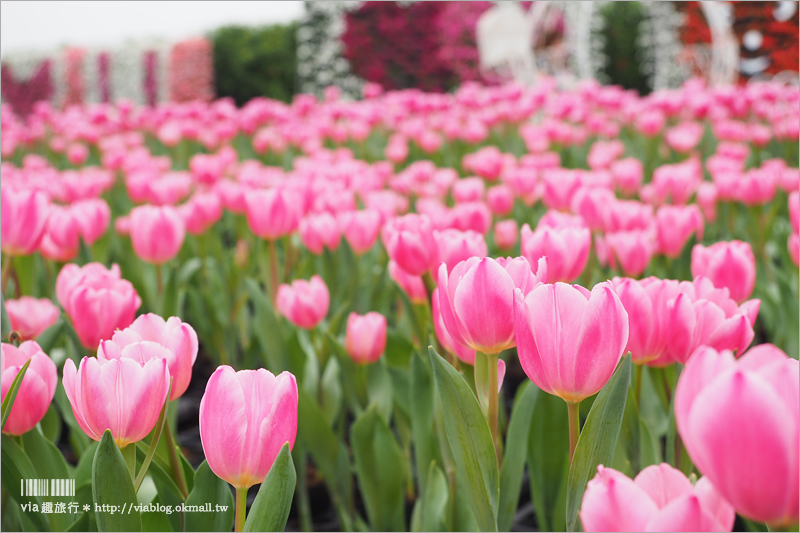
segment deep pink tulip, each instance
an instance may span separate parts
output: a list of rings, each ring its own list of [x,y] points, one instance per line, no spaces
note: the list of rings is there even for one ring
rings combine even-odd
[[[141,305],[141,300],[130,282],[121,278],[119,267],[115,263],[110,270],[100,263],[89,263],[83,267],[70,263],[62,268],[56,280],[56,294],[59,302],[71,319],[81,343],[88,349],[97,350],[100,340],[110,338],[115,330],[125,328],[133,322],[136,311]]]
[[[467,364],[474,365],[475,359],[475,351],[456,342],[448,332],[441,314],[439,302],[439,288],[434,289],[431,301],[434,326],[436,336],[444,350],[454,355],[460,360]]]
[[[660,207],[656,213],[656,222],[658,245],[660,252],[668,257],[675,258],[680,256],[685,245],[694,233],[696,241],[702,241],[704,230],[703,216],[698,206],[694,205],[685,206],[677,205],[666,205]]]
[[[632,480],[619,471],[599,465],[597,474],[586,486],[579,514],[584,531],[590,532],[601,531],[617,532],[632,531],[664,532],[669,531],[731,531],[735,518],[734,509],[725,501],[707,478],[701,478],[695,485],[679,470],[665,463],[646,467]]]
[[[516,220],[512,219],[497,221],[494,225],[494,241],[496,246],[501,249],[506,250],[514,247],[519,239],[519,228]]]
[[[642,162],[635,158],[630,157],[616,161],[611,165],[610,169],[615,186],[620,190],[627,195],[632,195],[638,190],[642,183],[644,171]]]
[[[426,215],[408,214],[403,216],[392,219],[383,226],[382,235],[383,243],[389,257],[397,263],[400,267],[411,275],[420,276],[435,266],[438,255],[431,221]]]
[[[455,203],[482,201],[486,189],[484,180],[479,177],[470,177],[456,180],[452,186],[451,192]]]
[[[439,256],[439,261],[445,263],[448,267],[448,273],[451,272],[455,265],[472,257],[477,257],[481,258],[487,256],[487,247],[483,235],[472,230],[462,231],[451,228],[439,231],[434,231],[434,236]]]
[[[741,174],[737,180],[733,194],[734,199],[748,206],[764,205],[770,202],[774,199],[778,183],[774,173],[762,168],[752,168]]]
[[[35,339],[48,328],[56,323],[60,316],[60,310],[50,299],[44,298],[39,299],[28,296],[23,296],[18,299],[11,299],[4,301],[10,324],[12,330],[18,332],[23,341]]]
[[[569,282],[578,278],[586,266],[591,245],[591,232],[585,228],[553,228],[545,227],[532,231],[527,223],[521,229],[521,253],[532,264],[536,263],[542,256],[547,258],[548,278],[551,282],[561,281]]]
[[[294,280],[291,285],[281,284],[278,290],[276,303],[279,312],[295,325],[304,329],[312,329],[327,316],[330,300],[329,290],[320,276],[314,274],[309,281],[303,280]]]
[[[191,380],[192,368],[197,356],[198,348],[198,341],[196,333],[190,325],[181,321],[179,317],[171,317],[165,321],[161,316],[151,313],[141,315],[127,328],[115,331],[111,341],[101,341],[97,357],[102,358],[138,357],[139,351],[132,353],[126,353],[127,346],[144,341],[157,343],[167,349],[167,352],[160,352],[167,360],[169,371],[173,381],[170,399],[174,400],[180,397],[186,390]]]
[[[408,296],[411,303],[423,304],[427,303],[428,295],[423,281],[421,276],[415,276],[405,272],[395,261],[390,260],[388,266],[389,275],[400,287]]]
[[[0,187],[0,191],[2,218],[0,222],[1,230],[0,241],[3,253],[10,255],[28,255],[37,250],[47,227],[47,221],[51,208],[48,197],[44,192],[32,190],[15,190],[8,187]]]
[[[130,233],[133,249],[139,258],[150,263],[159,265],[169,261],[177,255],[183,245],[186,229],[184,220],[173,206],[161,206],[145,205],[134,208],[130,213]]]
[[[654,223],[653,207],[634,200],[618,200],[612,202],[606,210],[605,231],[610,233],[622,231],[649,229]]]
[[[718,242],[708,247],[699,244],[695,245],[692,251],[691,270],[694,277],[703,276],[711,280],[715,287],[721,288],[726,287],[730,292],[731,298],[740,303],[748,299],[752,293],[756,280],[756,262],[750,243],[734,240],[729,242]]]
[[[760,345],[747,352],[737,362],[730,351],[719,352],[709,347],[701,347],[692,355],[681,375],[675,391],[675,417],[679,433],[694,464],[714,485],[722,496],[741,514],[749,519],[770,524],[772,528],[796,525],[798,521],[798,469],[798,414],[800,402],[800,384],[798,363],[772,345]]]
[[[41,420],[47,411],[54,396],[58,380],[56,366],[35,341],[25,341],[18,348],[11,344],[2,343],[0,347],[2,351],[2,400],[4,400],[14,380],[25,363],[30,360],[30,364],[22,381],[9,416],[3,429],[3,433],[14,435],[21,435],[33,429]]]
[[[641,275],[647,267],[657,248],[655,230],[631,230],[606,234],[604,242],[609,263],[615,269],[619,267],[626,275],[635,277]]]
[[[511,212],[514,206],[514,194],[509,186],[504,184],[492,186],[487,192],[487,204],[494,215],[502,216]]]
[[[371,312],[361,316],[352,311],[348,317],[346,330],[345,349],[352,359],[358,364],[367,364],[376,362],[381,356],[385,350],[387,338],[387,324],[386,317],[379,313]]]
[[[379,211],[371,209],[354,211],[346,211],[338,214],[338,222],[339,228],[350,246],[357,255],[362,255],[372,249],[379,236],[383,221],[383,217]]]
[[[204,233],[217,222],[222,218],[222,202],[218,194],[211,192],[202,192],[195,194],[186,202],[178,207],[178,212],[183,219],[186,227],[186,231],[193,235],[200,235]]]
[[[337,250],[341,239],[341,235],[337,221],[332,214],[325,212],[319,214],[307,216],[300,221],[299,226],[299,233],[301,241],[306,248],[314,254],[318,255],[322,254],[325,247],[332,251]]]
[[[492,215],[491,210],[484,202],[467,202],[458,204],[452,208],[450,215],[452,227],[464,231],[471,230],[484,235],[491,229]]]
[[[248,224],[252,232],[260,238],[268,240],[275,240],[296,230],[303,214],[302,209],[302,202],[296,193],[287,189],[272,188],[265,190],[261,189],[247,191],[245,195],[246,213]]]
[[[580,175],[577,171],[569,169],[551,169],[543,171],[544,193],[543,200],[546,206],[550,208],[564,211],[569,210],[573,196],[581,186],[581,180]]]
[[[526,296],[522,291],[515,290],[514,322],[519,358],[525,373],[538,387],[571,403],[576,403],[600,391],[613,373],[627,344],[629,334],[628,315],[609,282],[598,284],[590,292],[582,287],[557,283],[540,285]]]
[[[266,369],[234,371],[231,367],[222,365],[210,377],[200,404],[199,427],[202,445],[208,465],[216,475],[237,488],[246,488],[263,482],[282,447],[287,442],[292,449],[296,438],[298,418],[298,393],[295,376],[287,371],[275,376]]]
[[[614,193],[608,189],[600,187],[582,187],[573,195],[571,206],[572,212],[582,217],[589,228],[594,231],[603,230],[605,226],[605,222],[607,217],[606,212],[611,204],[616,200]]]
[[[93,440],[100,441],[105,430],[109,429],[117,445],[121,448],[141,440],[153,430],[167,396],[170,377],[166,358],[163,354],[167,349],[155,343],[144,342],[128,346],[127,351],[140,352],[137,357],[126,357],[115,359],[84,357],[77,369],[72,359],[67,359],[63,371],[63,385],[76,419],[82,430]]]
[[[533,274],[529,263],[524,257],[503,259],[481,258],[473,257],[456,265],[448,276],[447,265],[441,264],[438,274],[439,305],[445,326],[454,341],[473,350],[489,354],[495,354],[516,345],[513,320],[514,289],[520,289],[525,295],[547,279],[547,262],[543,259],[539,260],[537,274]]]

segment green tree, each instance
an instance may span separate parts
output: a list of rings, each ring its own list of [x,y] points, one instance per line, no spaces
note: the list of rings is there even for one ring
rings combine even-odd
[[[636,89],[641,96],[650,92],[646,76],[641,70],[641,52],[638,42],[640,24],[644,17],[643,7],[640,2],[631,2],[613,1],[606,4],[602,9],[601,14],[604,20],[603,41],[603,53],[607,59],[605,67],[601,71],[608,83],[620,85],[626,89]]]

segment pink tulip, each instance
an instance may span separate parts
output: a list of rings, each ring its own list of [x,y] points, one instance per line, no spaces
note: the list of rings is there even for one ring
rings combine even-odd
[[[492,218],[492,213],[488,206],[482,202],[466,202],[455,205],[451,211],[451,225],[455,228],[464,231],[471,230],[484,235],[488,232],[491,226]]]
[[[796,266],[800,266],[800,234],[796,233],[792,233],[788,239],[787,246],[792,260]]]
[[[532,232],[528,224],[524,224],[521,231],[521,247],[522,255],[532,264],[536,263],[542,256],[547,258],[548,278],[551,282],[560,281],[569,282],[579,277],[586,265],[591,245],[591,232],[585,228],[554,228],[544,227]]]
[[[350,246],[357,255],[362,255],[372,249],[379,236],[383,221],[383,217],[379,211],[371,209],[354,211],[347,211],[338,214],[338,223],[341,231]]]
[[[629,200],[618,200],[611,203],[606,210],[605,231],[611,233],[621,231],[648,229],[654,224],[653,206],[647,205],[637,201]]]
[[[711,280],[715,287],[720,288],[726,287],[730,292],[731,298],[740,303],[746,300],[752,293],[756,280],[756,262],[750,243],[734,240],[729,242],[718,242],[708,247],[699,244],[695,245],[692,251],[691,271],[694,277],[703,276]]]
[[[790,222],[794,233],[800,232],[800,192],[794,191],[788,195],[788,206]]]
[[[303,280],[294,280],[291,285],[281,283],[277,295],[277,307],[281,314],[298,327],[305,329],[312,329],[325,318],[328,312],[330,300],[329,291],[323,280],[317,275],[313,275],[309,281]]]
[[[305,247],[315,255],[321,255],[325,246],[332,251],[337,250],[341,239],[341,234],[336,219],[329,213],[325,212],[317,215],[310,215],[302,219],[299,224],[299,233],[301,241]]]
[[[302,209],[302,203],[297,194],[287,189],[272,188],[267,190],[252,190],[245,193],[246,214],[249,227],[254,234],[263,239],[270,240],[275,240],[296,230],[303,214]]]
[[[553,169],[543,171],[544,191],[543,201],[548,208],[560,210],[569,210],[573,196],[581,186],[580,174],[576,170],[562,169]]]
[[[683,122],[678,125],[668,130],[665,135],[665,141],[675,151],[681,153],[688,153],[698,145],[702,139],[704,131],[704,126],[696,122]]]
[[[524,257],[503,259],[481,258],[473,257],[456,265],[449,275],[445,263],[440,266],[438,275],[439,305],[445,326],[454,341],[473,350],[489,354],[495,354],[516,345],[513,321],[514,288],[519,289],[525,294],[547,279],[547,263],[543,258],[539,261],[536,276],[532,273],[530,265]]]
[[[0,209],[2,213],[0,242],[2,247],[2,252],[8,255],[28,255],[37,250],[47,227],[47,221],[50,211],[50,204],[47,195],[41,191],[29,190],[15,190],[8,187],[0,187],[0,196],[2,205]]]
[[[601,531],[705,531],[712,532],[732,530],[735,514],[733,508],[725,501],[707,478],[702,478],[693,486],[690,480],[680,471],[665,463],[646,467],[632,480],[619,471],[599,465],[597,475],[587,484],[579,513],[584,531],[590,532]]]
[[[640,275],[644,272],[656,250],[656,236],[654,230],[631,230],[606,234],[604,243],[607,248],[608,261],[612,268],[617,269],[617,265],[626,275],[635,277]]]
[[[50,299],[44,298],[39,299],[28,296],[23,296],[18,299],[5,300],[5,304],[11,328],[19,334],[23,341],[35,339],[48,328],[56,323],[60,316],[60,310]]]
[[[50,209],[47,224],[47,229],[41,241],[39,251],[44,257],[53,261],[62,262],[70,261],[76,257],[79,251],[80,241],[80,227],[78,221],[73,215],[69,208],[53,205]]]
[[[472,257],[487,257],[487,247],[483,235],[472,230],[462,231],[452,228],[439,231],[434,231],[434,236],[439,256],[439,261],[445,263],[448,267],[450,273],[455,265]]]
[[[54,396],[57,384],[57,373],[56,366],[35,341],[25,341],[18,348],[11,344],[2,343],[0,346],[2,351],[2,399],[4,401],[12,383],[25,363],[30,360],[30,364],[20,385],[11,411],[2,432],[12,435],[21,435],[33,429],[41,420],[47,411]]]
[[[610,168],[615,186],[627,195],[631,195],[635,193],[641,185],[644,172],[642,162],[635,158],[629,157],[614,162]]]
[[[482,201],[485,191],[485,183],[483,179],[478,177],[469,177],[457,180],[453,183],[451,192],[455,203]]]
[[[358,364],[369,364],[377,361],[385,350],[387,338],[387,324],[386,317],[376,312],[370,312],[362,316],[352,312],[348,317],[345,342],[345,349],[352,359]]]
[[[578,189],[572,199],[571,206],[572,211],[583,218],[588,228],[594,231],[603,230],[605,226],[605,222],[607,217],[606,212],[611,204],[616,200],[614,193],[611,190],[599,187],[583,187]]]
[[[414,276],[406,272],[394,261],[390,260],[388,266],[389,275],[408,296],[411,303],[423,304],[427,303],[428,297],[424,282],[420,276]]]
[[[89,151],[86,145],[78,143],[74,143],[68,146],[66,155],[69,162],[72,166],[80,166],[84,164],[88,158],[89,154]]]
[[[586,221],[579,215],[575,215],[550,209],[539,219],[536,228],[538,230],[546,227],[558,229],[567,228],[587,228]]]
[[[382,235],[383,243],[389,257],[397,263],[400,267],[411,275],[420,276],[435,266],[438,255],[431,221],[426,215],[409,214],[392,219],[383,226]]]
[[[717,217],[717,207],[718,191],[716,185],[710,182],[703,182],[698,187],[696,195],[696,200],[702,211],[705,219],[711,223],[715,222]]]
[[[76,419],[82,430],[93,440],[100,441],[106,429],[110,430],[117,445],[121,448],[141,440],[153,430],[167,396],[170,377],[165,354],[168,350],[157,344],[145,342],[132,345],[126,349],[130,352],[139,352],[136,357],[126,357],[115,359],[84,357],[77,369],[72,359],[67,359],[63,371],[63,385]]]
[[[70,209],[71,213],[77,220],[80,234],[86,244],[90,246],[94,244],[98,239],[104,235],[108,227],[111,217],[111,212],[109,207],[105,200],[98,198],[91,198],[93,199],[80,200],[71,204]]]
[[[519,228],[516,220],[512,219],[497,221],[494,225],[494,240],[497,247],[506,250],[512,248],[515,246],[519,237]]]
[[[439,302],[439,295],[438,288],[434,289],[431,301],[434,326],[436,336],[445,351],[454,355],[463,362],[472,365],[475,363],[475,351],[456,342],[448,332],[441,314]]]
[[[56,280],[56,294],[59,302],[71,319],[81,343],[88,349],[97,350],[100,340],[110,338],[115,330],[127,327],[133,322],[136,311],[141,305],[141,300],[130,282],[121,278],[118,265],[114,264],[111,269],[106,269],[101,263],[89,263],[83,267],[70,263],[62,268]]]
[[[134,208],[130,213],[130,233],[132,245],[135,253],[144,261],[159,265],[169,261],[177,255],[183,244],[186,230],[184,220],[173,206],[161,206],[145,205]]]
[[[208,465],[216,475],[237,488],[246,488],[263,482],[283,445],[288,443],[291,449],[295,443],[298,419],[298,393],[295,376],[287,371],[275,376],[266,369],[234,371],[231,367],[222,365],[209,378],[200,406],[199,421],[201,441]]]
[[[186,231],[193,235],[201,235],[222,218],[222,202],[218,194],[211,192],[195,193],[187,202],[177,208],[180,215],[184,222],[186,227]]]
[[[683,206],[666,205],[659,208],[656,213],[656,222],[658,245],[660,252],[669,257],[676,258],[680,256],[686,243],[694,233],[696,241],[702,241],[704,229],[703,217],[697,205]]]
[[[611,376],[625,349],[629,334],[628,315],[609,282],[598,284],[590,292],[582,287],[557,283],[540,285],[526,296],[523,291],[515,290],[514,322],[519,359],[526,374],[538,387],[571,403],[576,403],[600,391]]]
[[[687,451],[700,472],[709,479],[736,511],[749,519],[770,524],[771,528],[786,527],[798,523],[798,469],[798,406],[800,402],[800,384],[798,363],[772,345],[760,345],[747,352],[737,362],[730,351],[719,352],[709,347],[700,347],[686,364],[676,388],[674,402],[677,427]]]
[[[502,184],[491,187],[487,192],[487,204],[494,215],[502,216],[511,212],[514,206],[514,195],[511,189],[508,185]]]
[[[595,141],[590,148],[587,158],[587,164],[592,170],[605,169],[609,167],[612,163],[624,154],[624,144],[618,140],[610,141]]]
[[[139,351],[132,354],[126,352],[126,347],[143,341],[156,343],[166,348],[167,352],[160,352],[167,360],[169,371],[173,381],[170,399],[174,400],[180,397],[187,389],[191,380],[192,368],[197,356],[198,348],[198,340],[194,329],[188,324],[183,322],[177,317],[171,317],[166,321],[161,317],[152,313],[141,315],[127,328],[115,331],[111,341],[101,341],[98,351],[98,358],[115,359],[122,357],[138,357]]]

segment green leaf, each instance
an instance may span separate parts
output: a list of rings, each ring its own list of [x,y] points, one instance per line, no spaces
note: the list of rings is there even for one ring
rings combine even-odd
[[[595,474],[598,464],[611,464],[623,419],[631,374],[631,358],[627,355],[596,398],[590,411],[578,440],[568,478],[566,526],[568,531],[575,531],[578,513],[587,482]]]
[[[99,531],[142,531],[142,524],[140,513],[136,510],[130,511],[130,506],[139,504],[130,475],[124,459],[120,450],[115,443],[110,430],[106,430],[95,453],[92,476],[92,490],[95,507],[99,505],[101,510],[96,513],[97,526]],[[104,512],[103,509],[113,509],[117,512]]]
[[[198,506],[202,507],[209,504],[213,512],[185,512],[184,517],[184,531],[188,532],[209,531],[230,531],[233,525],[235,514],[233,497],[228,483],[217,477],[211,470],[206,461],[199,466],[195,475],[194,486],[186,501],[186,506]],[[216,505],[227,506],[226,511],[217,511]]]
[[[391,430],[378,410],[378,406],[374,403],[354,423],[351,430],[351,441],[358,480],[372,530],[377,531],[405,531],[404,483],[406,478],[405,461],[401,450]]]
[[[296,473],[287,442],[282,448],[260,488],[245,522],[244,531],[284,531],[292,504],[296,483]]]
[[[336,358],[329,358],[328,362],[323,373],[321,384],[321,410],[330,424],[333,425],[337,419],[341,410],[343,395],[340,378],[340,367]]]
[[[37,427],[21,436],[26,455],[34,458],[33,463],[37,479],[68,479],[73,477],[70,469],[61,453],[52,442],[46,439]],[[69,514],[53,513],[48,515],[51,530],[64,530],[69,526],[72,518]],[[43,502],[67,502],[74,501],[74,497],[52,496],[42,497]]]
[[[1,438],[0,453],[2,460],[2,468],[0,468],[0,477],[3,487],[15,502],[21,506],[29,504],[36,505],[41,510],[42,501],[39,497],[23,495],[23,485],[25,479],[37,479],[36,472],[30,460],[21,447],[5,434]],[[21,513],[28,518],[39,531],[45,531],[49,529],[46,515],[32,510],[22,510]]]
[[[385,362],[381,359],[374,363],[367,365],[366,371],[367,375],[367,386],[369,402],[377,407],[378,412],[387,424],[391,423],[392,410],[393,406],[393,389],[391,376],[388,372]]]
[[[500,473],[500,495],[498,525],[498,531],[509,531],[518,505],[523,476],[532,417],[539,395],[539,390],[531,381],[526,381],[517,391],[506,436],[504,457]]]
[[[449,495],[446,476],[435,462],[431,462],[427,475],[428,483],[425,490],[417,500],[412,517],[412,531],[428,532],[433,531],[445,531],[445,513]]]
[[[14,270],[16,274],[16,278],[19,284],[19,294],[33,296],[37,296],[35,289],[36,282],[39,277],[38,267],[39,263],[36,256],[40,254],[30,254],[25,256],[17,256],[13,257]],[[8,256],[7,260],[13,259]]]
[[[425,493],[428,470],[428,465],[435,461],[441,463],[434,425],[434,389],[432,371],[428,357],[424,359],[416,352],[412,357],[411,367],[410,404],[412,439],[414,447],[414,456],[417,472],[417,478],[421,493]]]
[[[54,443],[58,442],[61,435],[62,425],[62,421],[54,404],[51,404],[40,423],[42,432],[47,439]]]
[[[56,323],[41,333],[36,340],[37,342],[45,353],[50,354],[50,351],[61,338],[64,333],[66,323],[63,317],[60,317]]]
[[[4,295],[0,294],[0,336],[2,341],[6,342],[11,332],[11,328],[10,323],[5,305],[5,299]]]
[[[475,396],[467,384],[454,368],[429,347],[429,353],[435,376],[436,389],[442,404],[446,433],[458,471],[461,475],[474,514],[481,531],[497,531],[497,524],[499,489],[499,475],[494,447],[490,430]]]
[[[244,281],[244,285],[254,306],[254,321],[260,326],[254,328],[254,332],[262,348],[262,352],[268,369],[276,374],[288,369],[288,362],[286,356],[286,345],[280,333],[283,329],[276,316],[271,303],[255,280],[249,278]]]
[[[558,397],[548,394],[540,394],[533,412],[528,444],[528,462],[532,496],[537,522],[541,531],[563,531],[565,516],[564,498],[559,496],[566,493],[566,479],[569,467],[568,448],[569,444],[566,403]]]
[[[15,399],[31,361],[30,359],[25,362],[12,382],[7,394],[0,407],[0,411],[2,412],[2,424],[0,428],[4,429],[11,412]]]
[[[414,350],[413,344],[402,334],[396,330],[390,329],[387,334],[387,342],[385,352],[385,357],[388,364],[392,366],[408,369]]]

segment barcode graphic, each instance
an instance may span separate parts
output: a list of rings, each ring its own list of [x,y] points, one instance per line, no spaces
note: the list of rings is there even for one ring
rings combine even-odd
[[[23,479],[21,482],[21,496],[51,497],[64,496],[75,496],[75,479]]]

